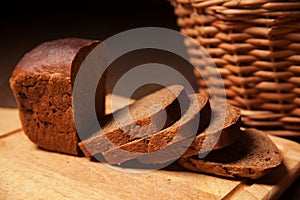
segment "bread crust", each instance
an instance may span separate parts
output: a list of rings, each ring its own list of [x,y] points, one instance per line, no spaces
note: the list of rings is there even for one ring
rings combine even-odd
[[[264,132],[253,129],[246,129],[241,135],[241,136],[236,142],[231,145],[219,150],[213,151],[204,158],[200,159],[195,156],[184,158],[179,158],[178,163],[187,169],[194,171],[201,172],[227,177],[238,178],[242,178],[257,179],[265,175],[275,168],[281,164],[282,160],[282,154],[271,140]]]
[[[190,142],[185,140],[194,136],[198,131],[202,131],[208,124],[210,120],[210,116],[211,110],[209,103],[208,97],[200,94],[195,94],[190,96],[190,100],[191,104],[187,110],[179,120],[172,125],[158,132],[143,138],[118,146],[107,151],[102,153],[105,159],[111,164],[119,164],[132,159],[138,158],[140,162],[147,164],[159,164],[167,162],[178,158],[180,153],[184,153],[185,149],[181,150],[179,148],[186,147]],[[160,149],[162,151],[155,152]]]
[[[237,140],[240,136],[241,118],[241,110],[227,103],[222,106],[226,108],[226,116],[220,116],[224,113],[219,113],[218,109],[212,111],[213,113],[213,118],[211,122],[209,127],[201,133],[200,133],[195,137],[193,142],[187,150],[181,157],[185,158],[188,157],[199,154],[200,150],[204,153],[213,150],[222,148],[231,144]],[[225,117],[224,124],[218,126],[218,121],[220,117],[222,118]]]
[[[75,77],[81,63],[90,51],[99,44],[99,41],[76,38],[66,38],[42,43],[24,55],[15,68],[10,79],[10,85],[18,104],[20,118],[24,132],[32,142],[44,149],[69,154],[76,155],[80,152],[77,145],[79,139],[76,132],[74,121],[72,103],[72,90]],[[97,101],[97,105],[99,113],[97,113],[99,117],[104,115],[104,105],[105,91],[104,87],[105,75],[100,81],[99,93],[101,97]]]
[[[129,142],[152,134],[161,130],[159,124],[163,121],[162,117],[164,112],[166,112],[166,120],[164,124],[161,128],[167,127],[179,118],[181,114],[181,110],[185,111],[189,103],[189,99],[182,85],[173,85],[166,88],[159,90],[140,99],[135,102],[128,107],[126,107],[114,113],[114,115],[108,116],[107,123],[102,128],[102,130],[89,138],[79,143],[79,146],[87,158],[108,150],[113,147],[123,145]],[[153,113],[148,113],[153,104],[160,104],[162,107],[157,111]],[[152,98],[152,102],[146,105],[142,102],[149,102],[147,101]],[[131,119],[126,114],[129,111]],[[131,113],[131,111],[138,111],[137,116],[135,112]],[[147,112],[147,114],[140,114],[140,112]],[[118,122],[114,119],[119,119],[121,123]]]

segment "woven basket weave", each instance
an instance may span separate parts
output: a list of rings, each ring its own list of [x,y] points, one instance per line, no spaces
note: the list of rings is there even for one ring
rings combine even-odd
[[[273,134],[286,135],[300,135],[300,20],[300,2],[296,1],[252,0],[170,0],[175,9],[175,13],[178,17],[177,23],[181,28],[181,32],[195,39],[207,51],[218,68],[222,77],[226,91],[227,100],[232,104],[242,108],[244,126],[249,126],[264,129]],[[193,43],[186,43],[193,64],[201,63],[201,56],[197,54],[197,49]],[[197,74],[200,86],[205,86],[203,79],[210,78]]]

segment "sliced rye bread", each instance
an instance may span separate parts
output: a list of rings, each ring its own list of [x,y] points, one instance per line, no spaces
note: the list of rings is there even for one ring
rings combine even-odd
[[[194,138],[192,137],[183,140],[179,138],[174,138],[174,140],[165,146],[160,145],[160,140],[154,139],[149,142],[148,147],[148,152],[154,152],[151,154],[146,154],[138,158],[138,161],[144,164],[162,164],[171,161],[170,158],[175,158],[184,157],[188,157],[188,155],[194,155],[198,154],[205,155],[210,152],[209,151],[225,147],[233,143],[240,137],[241,113],[239,109],[229,104],[222,103],[212,108],[212,114],[210,123],[206,130],[197,134]]]
[[[213,149],[218,149],[229,145],[235,141],[240,137],[241,115],[241,111],[236,107],[229,104],[220,104],[218,107],[212,108],[212,119],[210,123],[210,126],[206,128],[206,130],[196,136],[194,140],[190,146],[187,150],[182,156],[183,158],[198,154],[202,152],[204,153]],[[223,111],[218,108],[224,109],[222,108],[226,107],[225,117]]]
[[[135,158],[140,162],[146,164],[161,164],[172,161],[177,158],[179,158],[183,153],[184,156],[198,154],[201,148],[206,149],[202,152],[206,152],[212,149],[217,149],[231,144],[239,138],[240,134],[240,110],[237,108],[228,104],[221,104],[220,107],[214,108],[212,112],[212,122],[208,132],[203,131],[194,138],[195,135],[184,133],[190,131],[186,128],[181,130],[185,137],[175,134],[177,133],[174,128],[169,128],[156,134],[149,138],[145,138],[131,142],[103,153],[103,155],[110,164],[119,164],[129,160]],[[191,105],[187,111],[189,118],[192,112],[194,114],[198,111]],[[226,108],[226,118],[222,120],[220,119],[225,114],[217,108]],[[201,111],[200,118],[205,115],[205,106]],[[197,100],[201,105],[201,98]],[[216,124],[220,121],[225,123],[220,124]],[[206,115],[206,119],[211,117]]]
[[[194,94],[189,96],[190,98],[190,104],[187,110],[181,118],[176,122],[172,125],[163,130],[152,135],[147,137],[132,141],[123,145],[120,145],[102,153],[103,157],[111,164],[120,164],[127,161],[149,153],[155,150],[148,145],[152,142],[157,143],[162,147],[166,145],[174,140],[179,141],[183,141],[187,138],[194,137],[198,132],[203,130],[208,124],[210,120],[211,116],[211,111],[209,103],[208,97],[200,94]],[[183,153],[191,142],[185,145],[186,147],[182,153]],[[171,161],[174,157],[171,154]]]
[[[181,158],[177,161],[185,168],[193,171],[204,172],[211,174],[223,176],[228,177],[236,177],[253,179],[257,179],[265,175],[270,171],[280,165],[282,161],[282,155],[276,146],[271,140],[264,132],[253,129],[246,129],[241,135],[241,137],[235,142],[233,144],[218,150],[211,151],[204,159],[200,159],[196,156],[189,157],[185,158]]]
[[[105,151],[111,148],[125,144],[131,141],[159,131],[176,121],[187,108],[189,104],[189,99],[182,85],[172,85],[172,86],[166,87],[148,95],[136,101],[132,104],[113,113],[106,118],[106,122],[101,131],[95,134],[78,144],[87,158]]]

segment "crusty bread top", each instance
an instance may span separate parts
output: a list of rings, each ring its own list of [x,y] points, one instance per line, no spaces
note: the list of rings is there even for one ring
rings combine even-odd
[[[46,42],[39,45],[29,52],[20,60],[15,69],[10,80],[10,85],[13,91],[19,107],[19,112],[24,132],[32,142],[45,149],[74,155],[78,155],[79,151],[77,144],[79,139],[75,128],[73,106],[72,102],[73,96],[73,90],[72,85],[74,82],[76,74],[83,60],[90,52],[94,48],[99,44],[99,41],[93,41],[85,39],[73,38],[67,38]],[[97,117],[101,120],[104,114],[105,104],[105,74],[101,78],[97,89],[95,105]],[[88,128],[89,124],[81,120]]]
[[[12,79],[20,73],[57,73],[64,74],[65,77],[70,77],[73,65],[75,58],[79,53],[79,52],[85,48],[91,49],[95,47],[100,42],[96,40],[92,41],[87,39],[73,38],[67,38],[65,39],[61,39],[45,42],[39,45],[24,55],[24,57],[20,60],[15,69],[12,75]]]
[[[248,129],[242,133],[240,138],[233,144],[228,146],[221,149],[211,151],[205,158],[200,159],[196,156],[185,158],[179,159],[179,163],[186,168],[194,171],[198,171],[205,172],[218,175],[230,177],[242,177],[246,178],[255,179],[262,177],[264,175],[270,170],[276,167],[281,163],[282,159],[282,155],[276,146],[271,140],[264,132],[253,129]]]

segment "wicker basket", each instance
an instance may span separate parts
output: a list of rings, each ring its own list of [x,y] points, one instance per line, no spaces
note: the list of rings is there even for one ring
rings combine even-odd
[[[226,90],[227,100],[232,104],[242,108],[244,126],[248,126],[266,130],[271,133],[285,136],[289,135],[300,136],[300,30],[300,2],[296,1],[252,0],[170,0],[175,9],[175,13],[178,17],[178,24],[181,28],[181,32],[195,39],[210,55],[217,66],[223,79]],[[193,63],[201,63],[201,58],[197,53],[197,49],[193,43],[186,43]],[[199,84],[203,87],[203,80],[199,77]],[[203,79],[209,78],[202,74]]]

